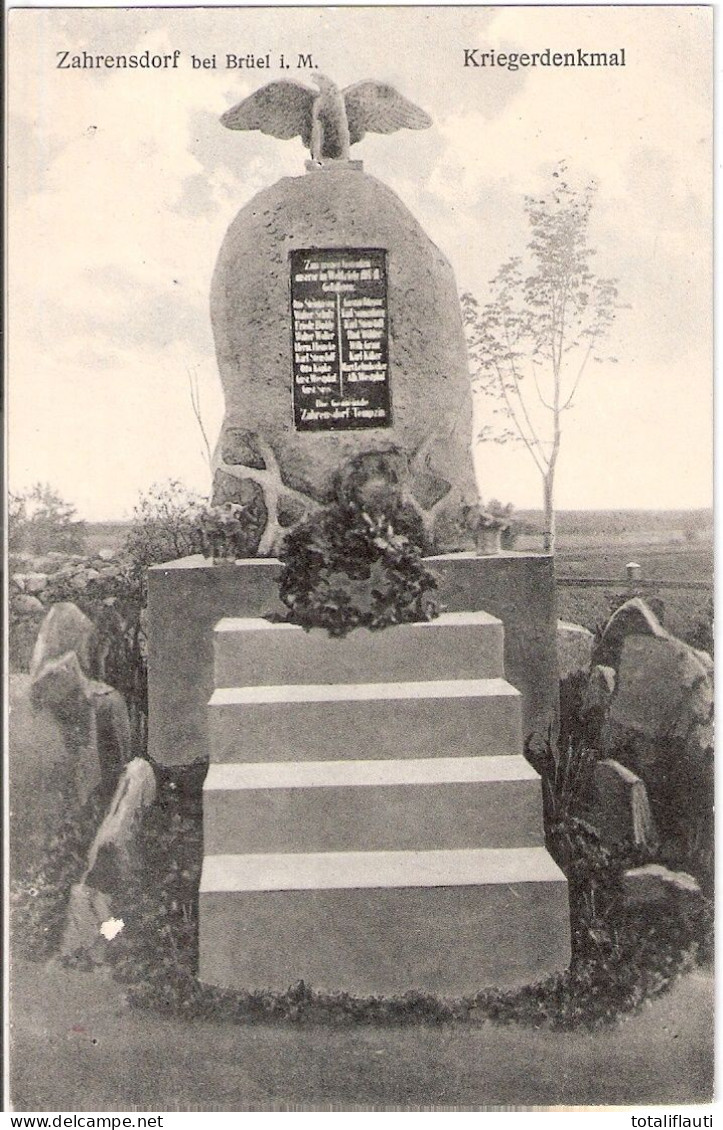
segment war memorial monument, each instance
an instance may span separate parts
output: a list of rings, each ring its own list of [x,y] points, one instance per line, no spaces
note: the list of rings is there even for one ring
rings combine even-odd
[[[223,124],[234,130],[260,129],[282,139],[299,136],[311,153],[304,172],[263,189],[237,214],[223,241],[212,282],[211,316],[226,411],[213,462],[213,501],[243,506],[258,530],[251,557],[222,565],[198,556],[155,567],[149,571],[149,753],[159,764],[178,765],[209,757],[204,793],[204,855],[199,908],[200,980],[221,987],[282,989],[301,980],[317,989],[362,995],[423,991],[457,997],[486,986],[523,984],[568,966],[570,952],[567,883],[545,848],[540,778],[522,754],[526,738],[555,726],[558,694],[552,556],[509,552],[477,554],[464,518],[478,504],[470,451],[472,412],[466,345],[453,269],[399,198],[348,155],[365,133],[427,128],[429,116],[388,85],[362,81],[342,91],[319,75],[318,91],[294,82],[272,82],[223,115]],[[391,489],[420,526],[443,612],[435,619],[372,631],[359,627],[341,639],[280,620],[278,555],[288,531],[331,500],[333,485],[351,474],[362,490]]]

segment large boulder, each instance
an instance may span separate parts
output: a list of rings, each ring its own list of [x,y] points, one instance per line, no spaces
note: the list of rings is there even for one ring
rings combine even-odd
[[[31,682],[32,694],[35,705],[48,708],[61,718],[75,719],[78,715],[80,702],[84,704],[89,700],[89,683],[75,651],[68,651],[58,656],[48,659],[42,666],[31,669]]]
[[[581,706],[581,716],[589,739],[592,745],[597,746],[606,720],[614,692],[616,680],[615,670],[611,667],[598,664],[593,667],[587,680]]]
[[[43,611],[43,604],[37,596],[27,593],[22,592],[15,596],[13,600],[13,609],[16,613],[24,615],[35,615]]]
[[[640,597],[633,597],[623,603],[610,617],[605,627],[595,655],[596,663],[617,669],[619,664],[625,639],[628,635],[644,635],[664,639],[669,638],[669,634],[662,625],[656,615]]]
[[[72,884],[68,905],[64,930],[59,949],[60,956],[66,958],[83,956],[94,964],[102,964],[106,955],[107,945],[103,931],[103,924],[112,921],[111,902],[106,894],[82,883]]]
[[[84,674],[90,677],[95,677],[102,674],[97,668],[98,634],[91,620],[71,602],[58,602],[50,608],[40,628],[31,660],[30,673],[35,678],[48,662],[71,652],[76,654],[80,667]]]
[[[66,775],[74,784],[73,792],[79,804],[84,805],[102,780],[101,764],[98,752],[94,710],[89,689],[89,682],[81,669],[76,652],[70,652],[50,661],[31,679],[30,694],[31,703],[38,712],[46,711],[53,715],[60,727],[66,751]]]
[[[585,674],[590,671],[592,660],[594,640],[593,634],[584,626],[574,623],[557,620],[557,646],[559,677],[561,681],[574,675]]]
[[[667,634],[631,635],[624,636],[616,676],[616,686],[602,730],[600,744],[606,756],[613,756],[639,775],[645,783],[661,837],[689,849],[712,835],[713,783],[713,686],[709,671],[691,647]]]
[[[100,783],[108,793],[114,788],[120,772],[130,757],[130,726],[126,704],[120,693],[103,683],[86,677],[75,650],[47,661],[30,676],[30,696],[32,704],[38,711],[47,710],[53,715],[60,727],[68,756],[74,767],[77,799],[82,805]]]
[[[610,845],[628,843],[653,849],[658,846],[658,835],[652,815],[644,783],[637,775],[613,759],[605,759],[595,763],[594,778],[594,791],[591,821],[596,828],[603,843]]]
[[[13,874],[17,874],[29,861],[37,859],[46,841],[61,824],[67,815],[69,802],[76,802],[78,795],[77,762],[68,749],[62,725],[50,710],[34,703],[31,694],[31,680],[28,674],[11,674],[9,678],[9,740],[8,761],[9,769],[10,863]],[[100,781],[99,767],[92,762],[83,769],[89,784]]]
[[[98,866],[101,853],[111,854],[120,870],[129,863],[135,821],[141,810],[154,802],[156,795],[156,779],[150,763],[145,758],[135,758],[124,767],[106,815],[96,834],[88,856],[86,875],[92,882],[94,869]]]
[[[220,252],[212,283],[211,312],[217,359],[225,394],[226,413],[214,459],[215,489],[218,499],[235,501],[229,480],[235,478],[251,516],[261,514],[271,536],[262,535],[259,552],[272,553],[284,514],[330,500],[335,473],[361,452],[401,452],[405,466],[401,489],[424,516],[438,548],[457,548],[464,536],[458,520],[462,507],[476,501],[470,451],[472,410],[466,344],[456,285],[450,265],[397,196],[351,161],[294,178],[286,178],[259,193],[241,210],[229,229]],[[293,417],[289,254],[293,249],[375,248],[387,251],[389,348],[392,426],[336,431],[296,431]]]
[[[156,796],[155,776],[148,761],[136,757],[123,770],[107,812],[96,834],[89,850],[84,874],[71,890],[64,932],[60,948],[61,955],[68,957],[82,955],[96,963],[104,961],[108,942],[124,927],[123,915],[132,911],[131,907],[121,905],[120,888],[133,858],[133,837],[137,819],[143,808],[152,804]]]
[[[95,718],[95,732],[98,760],[100,765],[102,782],[106,791],[110,791],[131,756],[131,731],[128,710],[125,700],[120,692],[106,684],[96,680],[90,680],[88,691]]]
[[[24,591],[27,593],[36,594],[41,592],[47,587],[48,581],[48,575],[38,572],[25,574],[24,583]]]
[[[689,924],[694,922],[700,908],[701,887],[694,877],[685,872],[671,870],[661,864],[649,864],[627,870],[623,877],[623,896],[626,907],[635,911],[646,910],[658,921],[668,921],[672,918]]]

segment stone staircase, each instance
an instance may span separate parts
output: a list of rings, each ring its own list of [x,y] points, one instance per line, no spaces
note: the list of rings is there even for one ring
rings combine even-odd
[[[373,633],[359,629],[343,640],[259,619],[222,619],[214,631],[215,690],[210,701],[211,762],[204,788],[204,861],[200,892],[200,979],[225,987],[283,990],[301,979],[314,988],[362,995],[403,993],[411,989],[451,996],[471,994],[488,984],[509,985],[536,980],[569,964],[569,921],[566,880],[544,848],[540,779],[522,755],[520,695],[504,678],[503,623],[483,612],[449,613],[430,623],[404,625]]]

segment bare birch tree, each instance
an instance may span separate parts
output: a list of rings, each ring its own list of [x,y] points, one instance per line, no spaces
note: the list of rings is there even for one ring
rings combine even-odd
[[[503,426],[485,425],[477,439],[523,443],[542,478],[546,549],[554,551],[555,538],[554,488],[562,437],[562,415],[573,407],[579,384],[590,361],[617,360],[601,355],[601,347],[615,318],[618,297],[617,280],[597,277],[589,265],[595,253],[588,243],[588,229],[596,188],[591,182],[579,190],[569,184],[566,163],[561,161],[553,171],[551,189],[542,197],[525,196],[525,209],[531,233],[524,255],[509,258],[490,283],[490,301],[481,306],[471,294],[463,294],[462,301],[474,377],[481,392],[497,399],[496,412]]]

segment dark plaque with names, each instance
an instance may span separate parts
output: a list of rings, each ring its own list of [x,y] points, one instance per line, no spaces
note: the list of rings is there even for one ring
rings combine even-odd
[[[295,428],[300,431],[323,431],[389,427],[392,422],[389,372],[386,252],[381,249],[313,249],[291,251],[290,257],[293,366],[293,399]]]

